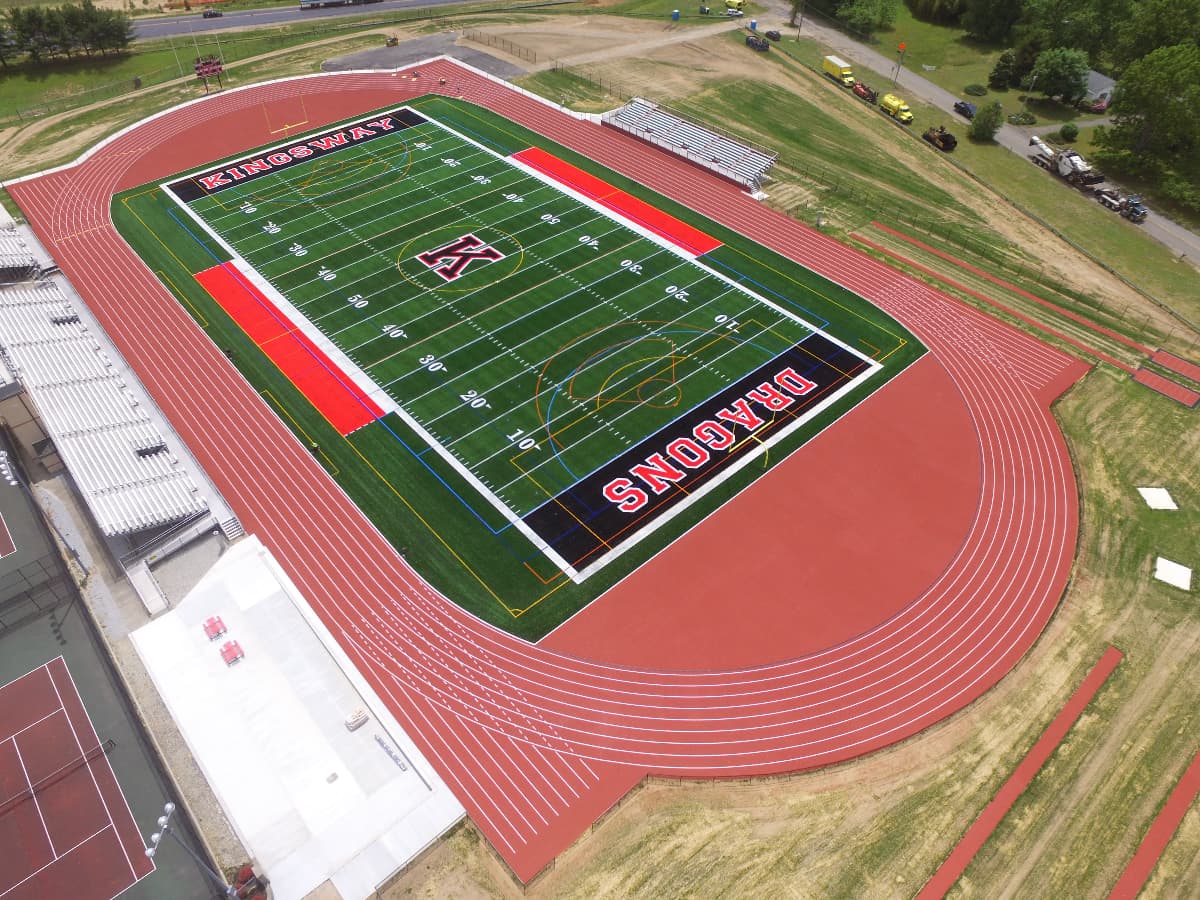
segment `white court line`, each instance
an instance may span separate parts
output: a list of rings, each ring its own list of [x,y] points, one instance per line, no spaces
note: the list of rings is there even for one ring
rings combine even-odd
[[[2,893],[0,893],[0,897],[6,896],[60,860],[64,859],[70,854],[108,829],[114,827],[111,823],[104,826],[78,843],[50,862],[40,867],[25,878]]]
[[[59,707],[46,715],[20,729],[7,737],[0,739],[0,742],[11,739],[15,739],[15,737],[45,721],[57,713],[62,708]]]
[[[17,552],[18,548],[15,541],[12,537],[11,532],[2,516],[0,516],[0,544],[5,538],[12,545],[12,549],[4,553],[0,553],[0,558],[4,558],[13,553]]]
[[[37,794],[29,775],[20,752],[19,746],[14,736],[12,740],[15,751],[29,790],[31,799],[42,823],[45,834],[52,853],[57,860],[58,854],[56,850],[46,822],[38,801]]]
[[[87,769],[105,812],[111,826],[118,837],[118,843],[136,882],[139,878],[122,840],[120,838],[120,833],[112,816],[102,790],[101,790],[92,767],[92,761],[87,757],[69,713],[66,717],[76,743],[77,747],[85,761],[84,765]],[[109,768],[109,772],[120,795],[124,799],[124,793],[111,768],[106,755],[100,754]],[[61,656],[56,659],[61,660],[63,667],[66,672],[77,697],[79,696],[77,688],[64,660]],[[93,735],[96,735],[95,729],[86,708],[80,696],[80,704],[88,721],[89,728],[91,728]],[[54,681],[53,675],[51,671],[51,683],[59,700],[60,705],[64,705],[57,685]],[[126,799],[126,807],[128,810],[128,803]],[[130,815],[132,820],[132,811]]]

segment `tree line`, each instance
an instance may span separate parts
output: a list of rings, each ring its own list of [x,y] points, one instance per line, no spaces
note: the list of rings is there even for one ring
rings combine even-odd
[[[11,8],[0,20],[0,64],[7,68],[10,62],[24,56],[33,64],[96,54],[106,55],[126,50],[134,38],[132,21],[128,15],[117,10],[98,9],[91,0],[82,0],[80,4],[68,3],[55,7],[32,6]]]
[[[905,0],[916,19],[965,29],[967,36],[987,46],[1006,48],[989,79],[993,89],[1018,88],[1075,105],[1085,94],[1091,68],[1114,77],[1119,84],[1107,112],[1113,123],[1095,131],[1103,166],[1159,180],[1163,192],[1184,205],[1200,212],[1200,42],[1200,0]],[[866,38],[893,25],[899,0],[792,0],[794,14],[806,8],[819,10]]]
[[[1195,115],[1200,98],[1200,0],[910,0],[915,15],[958,24],[979,41],[1007,47],[990,79],[994,87],[1015,86],[1074,103],[1084,95],[1089,67],[1115,77],[1118,85],[1107,112],[1112,125],[1096,129],[1100,163],[1107,168],[1157,180],[1163,193],[1186,207],[1200,211],[1200,116]]]

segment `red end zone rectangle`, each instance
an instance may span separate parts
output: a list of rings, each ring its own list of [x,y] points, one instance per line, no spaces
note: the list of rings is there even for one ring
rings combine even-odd
[[[721,246],[721,242],[680,220],[537,147],[531,147],[511,155],[513,159],[518,160],[577,192],[599,203],[630,221],[666,239],[687,252],[699,256]]]
[[[254,342],[339,432],[345,435],[382,416],[383,412],[374,401],[302,332],[295,328],[285,315],[230,261],[195,274],[196,279]]]

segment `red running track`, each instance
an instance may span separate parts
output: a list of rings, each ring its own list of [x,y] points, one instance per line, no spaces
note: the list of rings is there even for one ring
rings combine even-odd
[[[110,900],[154,870],[131,812],[63,659],[59,657],[0,688],[0,849],[0,899],[70,897],[74,900]]]
[[[223,93],[168,112],[127,131],[72,167],[9,187],[29,219],[250,532],[261,538],[519,877],[529,880],[647,772],[710,776],[785,772],[847,760],[914,734],[970,703],[1011,669],[1040,634],[1067,583],[1077,528],[1077,496],[1068,452],[1048,405],[1086,370],[1083,364],[760,205],[728,184],[611,129],[575,119],[445,59],[420,65],[420,77],[371,73],[327,75]],[[111,194],[270,141],[266,122],[282,120],[301,95],[312,128],[432,91],[456,94],[536,131],[746,234],[872,300],[917,333],[951,382],[975,434],[974,454],[944,464],[970,466],[977,474],[976,508],[957,544],[924,588],[887,620],[834,646],[768,664],[662,671],[527,644],[474,619],[432,589],[384,541],[115,233],[108,214]],[[923,550],[912,529],[894,536],[913,555]],[[838,583],[811,585],[837,605]],[[229,411],[213,429],[212,410]]]

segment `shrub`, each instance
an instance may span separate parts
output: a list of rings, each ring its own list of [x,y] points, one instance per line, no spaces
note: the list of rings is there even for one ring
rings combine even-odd
[[[973,96],[980,97],[984,96],[989,92],[985,86],[978,84],[969,84],[964,89],[964,93]]]
[[[1036,124],[1037,120],[1033,114],[1025,110],[1008,115],[1008,121],[1012,124],[1026,126]]]
[[[1000,128],[1003,118],[1003,112],[1000,103],[994,101],[979,108],[968,130],[968,134],[971,139],[977,141],[988,141],[993,140],[996,132]]]
[[[1063,141],[1068,143],[1075,141],[1078,136],[1079,130],[1078,126],[1072,122],[1067,122],[1062,125],[1060,131],[1060,136]]]
[[[1014,51],[1010,49],[1004,51],[998,59],[993,69],[989,75],[988,82],[992,88],[1001,89],[1009,87],[1016,79],[1016,56]]]

